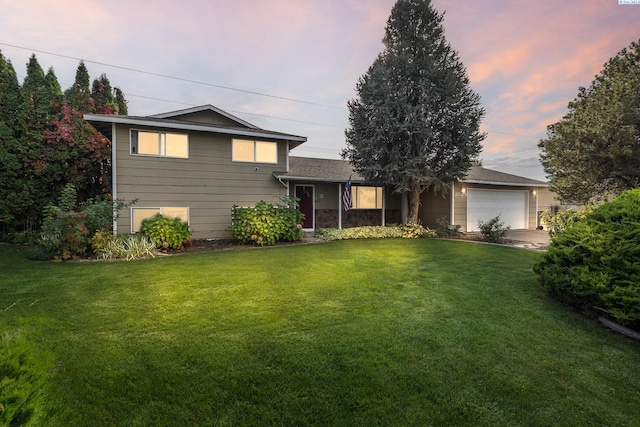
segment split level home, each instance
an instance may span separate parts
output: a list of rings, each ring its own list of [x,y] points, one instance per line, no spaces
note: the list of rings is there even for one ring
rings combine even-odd
[[[120,212],[113,230],[118,233],[137,233],[143,220],[158,213],[172,217],[178,217],[189,223],[194,238],[224,239],[231,224],[231,206],[252,206],[261,201],[278,204],[285,195],[300,198],[300,209],[305,215],[304,229],[310,231],[319,228],[339,228],[366,225],[386,225],[400,222],[400,197],[385,188],[373,186],[355,172],[348,162],[342,160],[309,158],[292,156],[291,151],[307,141],[306,137],[262,129],[211,105],[143,117],[89,114],[83,117],[112,142],[112,191],[114,198],[130,201],[137,198],[135,205]],[[478,220],[485,221],[498,215],[513,229],[533,229],[539,225],[539,213],[556,203],[545,182],[476,167],[462,181],[452,182],[447,194],[427,192],[422,195],[419,217],[425,226],[435,227],[439,219],[459,225],[464,232],[478,229]],[[349,178],[351,182],[352,209],[345,211],[342,200],[343,191]]]

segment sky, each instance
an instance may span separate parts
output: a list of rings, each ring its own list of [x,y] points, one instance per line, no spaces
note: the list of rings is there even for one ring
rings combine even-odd
[[[0,52],[12,63],[22,83],[30,55],[35,54],[44,71],[52,67],[64,91],[73,83],[80,60],[84,60],[92,80],[105,73],[113,86],[121,87],[129,103],[129,115],[143,116],[211,104],[261,128],[308,137],[308,142],[293,150],[291,155],[337,159],[345,145],[344,130],[349,126],[347,101],[356,97],[355,85],[384,47],[382,42],[385,26],[395,0],[108,0],[0,0]],[[472,89],[479,94],[486,113],[480,129],[487,134],[480,157],[486,168],[546,181],[537,144],[546,134],[546,127],[562,118],[581,87],[588,87],[610,57],[640,38],[640,5],[620,5],[617,0],[432,0],[433,7],[444,14],[445,36],[467,69]]]

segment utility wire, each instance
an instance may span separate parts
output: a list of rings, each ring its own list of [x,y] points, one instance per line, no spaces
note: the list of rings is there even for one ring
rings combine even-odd
[[[239,92],[261,96],[315,106],[334,109],[345,110],[345,108],[292,98],[269,94],[221,85],[195,80],[153,72],[141,70],[129,67],[115,65],[97,61],[89,60],[51,52],[28,48],[21,46],[0,42],[0,45],[54,56],[109,67],[122,70],[144,74],[179,81],[217,88]]]

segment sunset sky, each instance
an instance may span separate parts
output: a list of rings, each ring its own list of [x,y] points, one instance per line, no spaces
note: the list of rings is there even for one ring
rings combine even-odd
[[[344,131],[348,124],[347,101],[355,97],[355,85],[383,48],[381,41],[394,0],[156,0],[150,1],[40,0],[0,0],[0,52],[12,62],[22,82],[29,56],[34,52],[45,71],[52,66],[64,90],[73,82],[79,59],[84,59],[92,79],[105,72],[113,85],[122,88],[129,102],[129,115],[148,115],[209,103],[266,129],[306,136],[309,141],[291,153],[300,156],[337,158],[345,143]],[[609,58],[640,37],[640,5],[619,5],[617,0],[432,0],[433,7],[445,14],[445,36],[466,66],[474,90],[480,94],[486,113],[482,128],[488,134],[481,157],[485,167],[538,179],[546,179],[539,161],[538,141],[546,135],[546,126],[562,118],[580,86],[588,86]]]

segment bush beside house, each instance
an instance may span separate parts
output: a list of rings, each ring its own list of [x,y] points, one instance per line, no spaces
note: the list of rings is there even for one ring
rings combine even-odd
[[[298,200],[290,197],[284,197],[281,204],[274,205],[263,201],[258,202],[254,207],[246,207],[232,206],[232,225],[230,230],[234,238],[243,244],[272,245],[279,241],[296,241],[303,237],[302,223],[305,217],[298,209]]]

